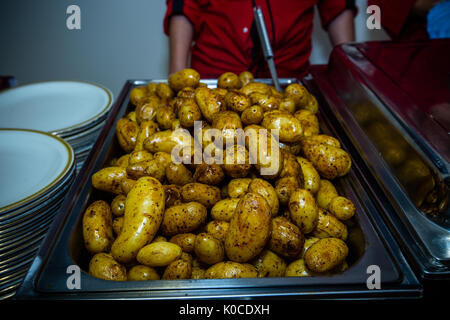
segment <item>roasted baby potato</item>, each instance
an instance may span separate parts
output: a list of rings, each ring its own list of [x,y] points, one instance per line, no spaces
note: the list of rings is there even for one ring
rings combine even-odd
[[[228,109],[229,109],[240,114],[241,113],[246,109],[251,106],[251,102],[249,97],[241,92],[237,90],[229,90],[224,97],[224,100]]]
[[[180,129],[178,130],[166,130],[157,132],[148,137],[144,142],[144,146],[145,150],[153,153],[158,152],[164,152],[176,156],[180,161],[184,159],[184,155],[191,159],[193,153],[194,143],[194,139],[191,135],[187,130]]]
[[[97,200],[88,206],[83,216],[82,222],[83,236],[85,247],[89,252],[94,254],[102,252],[108,252],[114,240],[112,222],[112,213],[109,204],[103,200]]]
[[[153,242],[141,248],[136,256],[136,260],[140,263],[147,266],[154,267],[159,267],[168,266],[172,262],[180,258],[182,254],[182,249],[177,245],[173,243],[164,241],[159,241],[157,242]]]
[[[195,242],[194,249],[195,254],[199,261],[209,265],[212,265],[224,260],[225,256],[225,253],[223,245],[221,241],[208,233],[201,233],[196,236]]]
[[[194,251],[194,247],[196,235],[193,233],[182,233],[174,235],[170,238],[170,242],[174,243],[181,247],[183,251],[183,252],[190,253]]]
[[[211,208],[210,213],[212,219],[220,221],[225,221],[229,222],[234,214],[236,208],[239,201],[239,198],[227,198],[219,201]]]
[[[314,113],[309,110],[304,109],[300,109],[294,113],[294,117],[298,119],[303,129],[303,135],[304,137],[308,137],[316,135],[318,135],[320,131],[319,122],[317,117]]]
[[[304,243],[304,237],[299,228],[287,219],[280,216],[272,219],[272,230],[271,237],[268,243],[268,248],[275,253],[283,257],[291,259],[296,258],[300,256],[302,252]]]
[[[168,79],[168,84],[172,90],[176,91],[176,92],[180,91],[184,88],[188,87],[192,88],[196,88],[200,81],[200,75],[195,69],[186,68],[181,70],[170,75]]]
[[[182,198],[184,202],[190,202],[194,201],[202,204],[208,209],[212,208],[217,202],[221,200],[221,190],[217,187],[195,182],[191,183],[182,186],[181,191]]]
[[[129,97],[131,103],[136,106],[148,96],[148,92],[146,87],[144,86],[140,86],[133,88],[130,92]]]
[[[301,187],[298,181],[298,178],[293,176],[285,176],[287,177],[280,178],[275,181],[275,191],[278,197],[279,201],[279,203],[283,206],[287,206],[289,202],[290,197],[294,191]]]
[[[316,201],[312,193],[305,189],[297,189],[291,196],[289,202],[289,206],[290,218],[303,234],[307,234],[313,231],[318,223],[318,219],[319,209],[317,205]]]
[[[110,254],[103,252],[94,255],[91,259],[89,263],[89,274],[97,278],[106,280],[121,281],[127,281],[127,274],[126,267],[115,261],[113,257]]]
[[[191,98],[187,99],[188,98],[180,100],[179,106],[176,112],[181,125],[185,128],[190,128],[194,127],[195,121],[200,121],[202,118],[202,114],[198,105],[195,99]]]
[[[310,276],[312,275],[311,271],[309,271],[305,263],[304,259],[299,259],[290,263],[287,267],[285,271],[285,276],[288,277],[295,277]]]
[[[339,238],[345,241],[347,239],[348,233],[346,225],[344,224],[335,217],[328,212],[320,208],[319,210],[318,219],[317,225],[315,229],[312,233],[313,236],[319,238],[328,238],[330,237]]]
[[[271,211],[269,206],[264,197],[256,193],[247,193],[241,197],[234,214],[230,222],[229,228],[225,240],[225,248],[226,254],[230,260],[238,262],[246,262],[256,257],[263,249],[269,240],[271,231]]]
[[[127,275],[127,280],[130,281],[135,281],[154,280],[159,280],[160,278],[159,274],[158,273],[154,268],[143,265],[135,265],[128,270]]]
[[[205,230],[206,232],[222,242],[225,240],[225,237],[229,227],[229,222],[225,221],[217,220],[212,220],[206,225]]]
[[[116,127],[116,134],[119,144],[124,151],[128,153],[135,149],[138,134],[140,129],[138,123],[126,118],[122,118],[117,121]]]
[[[356,210],[355,206],[352,201],[342,196],[338,196],[334,198],[333,198],[329,204],[328,208],[329,212],[333,214],[338,219],[343,221],[348,220],[354,216]]]
[[[114,216],[123,216],[125,209],[126,196],[122,194],[120,194],[116,196],[111,203],[111,210]]]
[[[261,123],[263,127],[269,130],[277,130],[278,132],[279,140],[282,142],[291,143],[300,142],[303,136],[303,129],[301,124],[299,120],[291,114],[289,112],[276,110],[277,111],[266,112]]]
[[[206,270],[204,276],[205,279],[212,279],[235,278],[254,278],[258,277],[258,273],[255,267],[248,263],[240,263],[232,261],[224,261],[213,265]]]
[[[320,183],[320,176],[319,174],[312,163],[308,160],[302,157],[298,156],[297,161],[300,165],[304,180],[304,188],[314,194],[316,194],[319,189]]]
[[[111,249],[111,254],[118,262],[125,263],[129,263],[135,258],[139,250],[153,239],[162,222],[165,205],[164,189],[159,181],[151,177],[143,177],[138,180],[127,196],[125,207],[124,221],[122,229],[119,235],[113,243]]]
[[[207,164],[203,162],[196,167],[195,172],[193,177],[195,181],[201,183],[211,185],[216,185],[220,184],[223,180],[225,176],[224,170],[223,170],[221,165],[215,163]]]
[[[303,108],[303,107],[307,105],[309,97],[309,94],[306,88],[302,85],[297,83],[293,83],[293,84],[288,85],[285,90],[285,95],[290,98],[293,99],[296,105],[297,109]]]
[[[216,94],[210,89],[206,87],[198,87],[195,91],[195,99],[197,103],[203,116],[207,121],[211,123],[215,114],[221,111],[224,111],[226,107],[225,103],[222,97]]]
[[[127,172],[125,168],[121,167],[106,167],[94,173],[91,178],[92,186],[97,189],[115,194],[119,194],[123,193],[121,185],[122,181],[127,178]]]
[[[228,183],[227,190],[229,197],[234,198],[238,198],[242,195],[246,193],[248,190],[249,185],[253,179],[249,178],[236,178],[238,179],[233,179]]]
[[[241,87],[241,83],[239,77],[239,76],[234,73],[230,72],[226,72],[219,76],[218,80],[217,85],[218,88],[229,89],[240,89]]]
[[[254,124],[256,125],[260,124],[264,117],[264,111],[262,107],[258,105],[253,105],[249,107],[248,107],[242,111],[241,116],[241,120],[244,125],[250,125]]]
[[[337,197],[339,195],[334,185],[329,181],[325,179],[321,179],[319,183],[319,188],[316,195],[317,203],[320,207],[326,210],[329,208],[329,205],[333,199]]]
[[[308,269],[314,272],[326,272],[331,270],[343,263],[346,258],[348,254],[348,248],[345,242],[340,239],[334,238],[325,238],[321,239],[314,244],[306,251],[304,259]]]
[[[286,263],[283,259],[273,252],[269,250],[264,250],[252,263],[255,267],[258,272],[258,277],[280,277],[284,276],[286,268]]]
[[[246,177],[249,173],[252,167],[250,162],[249,153],[245,146],[237,144],[231,147],[227,147],[225,151],[223,169],[227,175],[232,178],[242,178]]]
[[[165,211],[163,219],[161,225],[161,230],[164,235],[171,236],[181,233],[187,233],[193,231],[202,225],[206,220],[207,214],[207,210],[205,206],[197,202],[190,202],[172,206]]]
[[[166,280],[187,279],[191,279],[192,269],[191,263],[187,261],[182,259],[178,259],[170,263],[165,269],[163,274],[162,279]]]
[[[239,77],[241,84],[242,87],[254,81],[254,77],[252,73],[248,71],[244,71],[239,74]]]
[[[261,195],[267,202],[270,208],[271,216],[274,217],[278,215],[279,207],[279,200],[275,189],[270,183],[265,180],[259,178],[255,178],[250,183],[248,188],[248,192],[255,193]]]
[[[167,181],[171,184],[182,186],[186,184],[194,182],[193,174],[192,173],[185,165],[181,163],[177,164],[173,163],[170,163],[167,167],[165,171],[165,175],[167,179]]]

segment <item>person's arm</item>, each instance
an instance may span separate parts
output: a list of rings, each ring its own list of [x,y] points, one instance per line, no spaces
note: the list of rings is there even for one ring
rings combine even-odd
[[[169,74],[173,73],[188,67],[188,61],[193,39],[194,29],[191,23],[185,16],[181,15],[175,15],[170,18],[169,27],[169,47],[170,53],[169,70]]]
[[[331,21],[328,26],[328,32],[330,40],[333,46],[345,43],[352,42],[355,40],[354,19],[354,10],[347,9],[342,12]]]

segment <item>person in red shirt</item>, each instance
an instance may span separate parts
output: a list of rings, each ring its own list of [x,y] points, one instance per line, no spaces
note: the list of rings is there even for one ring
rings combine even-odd
[[[400,41],[406,40],[413,41],[430,39],[427,30],[427,14],[436,4],[442,1],[442,0],[369,0],[368,5],[376,5],[380,7],[381,17],[381,24],[388,34],[393,40]]]
[[[317,5],[323,27],[328,33],[333,45],[354,41],[354,17],[356,9],[353,1],[345,0],[184,0],[167,0],[167,9],[164,19],[164,31],[169,37],[170,61],[169,74],[187,67],[195,68],[203,78],[216,78],[225,72],[239,73],[248,70],[257,78],[270,78],[270,73],[264,59],[255,24],[254,23],[253,8],[256,4],[261,7],[269,36],[279,77],[303,77],[308,73],[310,53],[312,48],[311,39],[313,28],[314,7]]]

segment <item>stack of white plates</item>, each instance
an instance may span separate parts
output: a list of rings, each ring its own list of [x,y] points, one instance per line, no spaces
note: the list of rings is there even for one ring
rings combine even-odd
[[[0,129],[0,273],[0,299],[11,297],[23,280],[49,227],[60,207],[75,177],[75,167],[73,150],[69,144],[60,138],[50,134],[38,131],[17,129]]]
[[[77,171],[81,168],[105,123],[107,115],[111,108],[113,100],[111,92],[107,89],[97,84],[77,81],[50,81],[27,84],[8,89],[0,93],[0,128],[18,128],[29,129],[47,132],[60,137],[67,141],[72,147],[75,153]]]

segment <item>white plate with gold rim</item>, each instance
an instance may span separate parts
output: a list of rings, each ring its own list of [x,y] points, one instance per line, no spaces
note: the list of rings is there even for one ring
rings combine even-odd
[[[22,128],[43,131],[62,136],[70,135],[79,132],[96,124],[106,117],[114,101],[111,92],[106,88],[94,83],[79,81],[46,81],[20,85],[4,91],[0,93],[0,128]]]
[[[62,181],[71,169],[74,163],[74,153],[72,148],[68,143],[61,139],[50,134],[34,130],[14,129],[0,129],[0,175],[2,178],[0,181],[0,214],[13,210],[42,197],[50,190]]]

